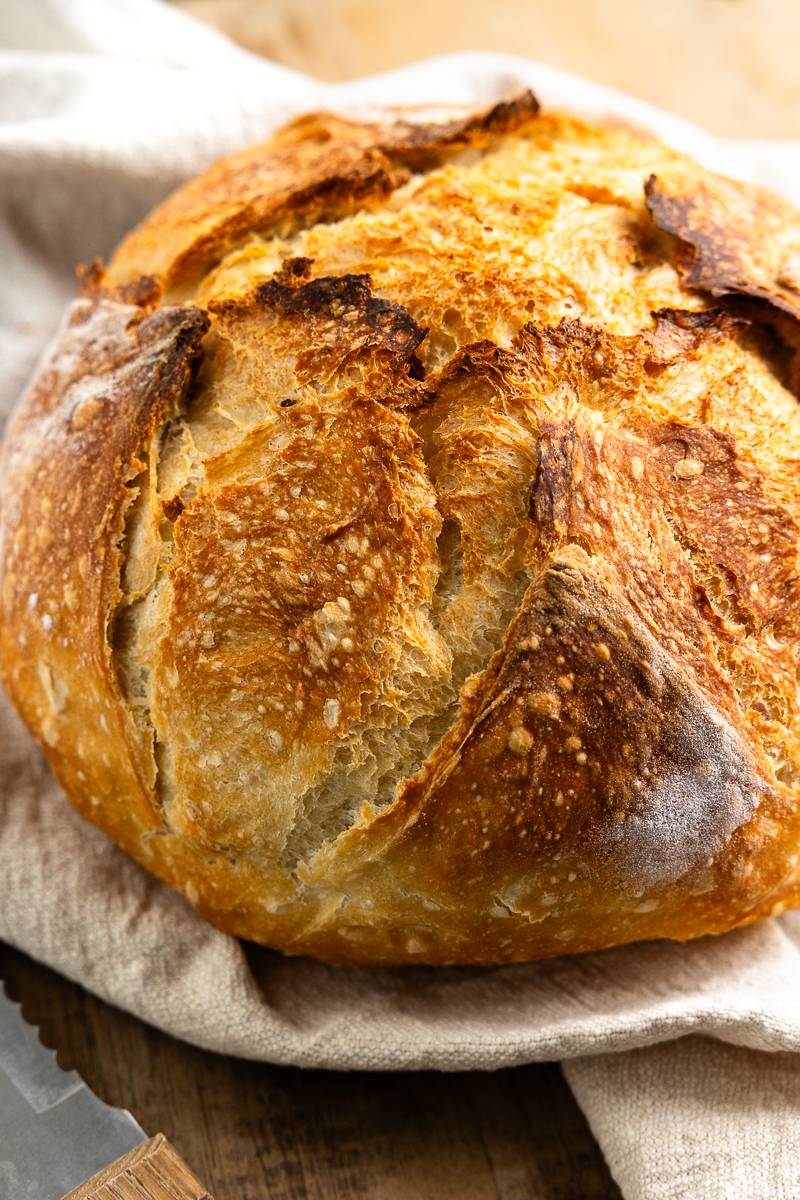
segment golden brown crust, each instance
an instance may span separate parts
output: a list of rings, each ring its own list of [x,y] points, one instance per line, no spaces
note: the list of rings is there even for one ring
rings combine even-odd
[[[734,729],[659,647],[629,607],[594,575],[588,559],[575,549],[544,567],[510,633],[507,651],[496,660],[459,730],[439,748],[425,775],[384,820],[394,834],[381,857],[403,875],[403,881],[447,908],[447,937],[480,960],[492,957],[475,915],[491,913],[514,943],[514,958],[593,948],[630,937],[685,936],[688,927],[703,924],[707,931],[727,927],[733,891],[747,911],[775,890],[782,868],[746,851],[752,871],[747,886],[705,888],[708,867],[725,849],[731,870],[743,851],[731,838],[756,809],[784,818],[785,808]],[[452,913],[454,895],[461,911]]]
[[[440,123],[416,124],[405,119],[366,126],[328,113],[302,117],[285,128],[266,146],[259,146],[222,160],[197,180],[168,199],[120,245],[111,264],[111,274],[120,282],[133,282],[141,273],[159,277],[169,290],[196,281],[245,235],[338,218],[357,209],[383,204],[425,154],[488,144],[491,140],[524,127],[538,113],[538,104],[530,92],[482,111]]]
[[[305,118],[262,147],[225,161],[169,200],[119,248],[112,280],[93,265],[57,344],[11,426],[3,457],[2,656],[5,683],[50,757],[71,801],[226,931],[338,963],[487,963],[519,960],[655,937],[695,938],[798,904],[800,721],[797,693],[800,415],[784,386],[786,350],[762,329],[762,311],[712,307],[712,296],[736,292],[795,316],[782,262],[795,244],[797,218],[782,203],[719,180],[657,145],[537,112],[528,98],[437,126]],[[161,285],[198,303],[164,307]]]

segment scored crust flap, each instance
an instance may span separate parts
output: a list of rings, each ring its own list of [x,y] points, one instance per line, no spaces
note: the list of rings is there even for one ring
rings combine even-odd
[[[360,208],[380,205],[403,183],[426,156],[481,145],[524,128],[538,112],[538,103],[530,91],[513,99],[440,121],[386,120],[373,124],[361,123],[325,112],[301,117],[282,130],[267,146],[257,146],[220,161],[157,208],[117,249],[109,270],[119,282],[127,282],[145,273],[159,277],[168,289],[191,286],[236,243],[251,234],[290,230],[320,220],[334,220]]]
[[[735,832],[773,792],[737,731],[657,645],[631,611],[598,580],[586,555],[575,550],[551,561],[534,584],[484,682],[475,685],[458,728],[446,737],[420,778],[408,785],[396,808],[375,822],[368,839],[384,831],[380,862],[402,874],[404,885],[445,909],[457,961],[467,960],[457,934],[470,943],[468,954],[480,956],[481,912],[509,922],[504,931],[537,954],[582,949],[602,938],[650,936],[655,927],[667,932],[675,919],[690,928],[693,917],[724,921],[727,904],[724,882],[709,868]],[[771,873],[757,884],[768,891],[775,881]]]
[[[152,749],[122,705],[109,642],[109,625],[120,596],[121,550],[126,514],[139,492],[137,482],[147,468],[147,448],[165,411],[176,402],[189,380],[209,319],[194,307],[157,308],[159,290],[150,279],[119,290],[95,267],[84,275],[83,294],[68,309],[61,332],[10,425],[2,457],[3,619],[1,628],[3,675],[25,720],[43,742],[62,783],[84,810],[101,803],[109,807],[102,820],[109,833],[127,845],[160,821],[152,797]]]
[[[736,183],[698,171],[696,175],[671,174],[663,178],[652,175],[645,184],[646,206],[656,226],[680,238],[686,246],[677,261],[686,286],[705,290],[718,297],[734,292],[762,300],[800,320],[800,224],[794,207],[760,188]]]
[[[640,420],[618,433],[587,417],[540,421],[539,468],[531,490],[531,551],[539,570],[486,675],[467,682],[460,719],[386,814],[368,818],[302,871],[309,885],[361,876],[360,890],[378,907],[390,887],[406,901],[389,923],[374,913],[362,927],[347,904],[337,916],[341,938],[355,938],[359,958],[392,941],[401,962],[405,936],[434,961],[490,961],[505,937],[517,955],[534,957],[632,939],[727,928],[732,905],[754,916],[773,905],[798,863],[791,833],[798,821],[775,779],[759,738],[779,734],[757,689],[744,712],[733,680],[755,662],[747,634],[758,629],[795,629],[797,529],[790,513],[766,495],[754,466],[738,456],[731,439],[710,428]],[[760,664],[765,679],[791,688],[794,655],[769,637]],[[727,610],[712,589],[714,568],[730,586]],[[774,550],[767,563],[745,551],[767,541]],[[782,852],[774,844],[778,827],[788,835]],[[527,330],[520,344],[543,343]],[[584,365],[591,367],[595,351],[588,345]],[[711,565],[705,579],[698,569],[706,557]]]

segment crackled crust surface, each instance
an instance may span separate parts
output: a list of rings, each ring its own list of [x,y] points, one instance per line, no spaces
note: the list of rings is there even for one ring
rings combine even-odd
[[[487,111],[357,123],[321,113],[295,122],[269,143],[224,161],[172,197],[124,241],[108,270],[90,268],[54,348],[19,408],[2,450],[2,655],[3,679],[75,805],[223,929],[282,949],[344,963],[495,963],[590,949],[643,938],[698,937],[798,904],[800,747],[797,690],[800,418],[795,397],[800,217],[772,196],[715,178],[659,144],[543,113],[528,94]]]

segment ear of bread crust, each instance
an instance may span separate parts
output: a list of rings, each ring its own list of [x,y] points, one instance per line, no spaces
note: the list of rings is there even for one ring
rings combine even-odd
[[[467,706],[460,725],[437,750],[422,776],[408,787],[396,809],[378,821],[392,831],[381,858],[402,874],[402,883],[440,904],[469,947],[453,956],[462,961],[482,950],[479,912],[505,923],[497,929],[515,940],[515,954],[554,954],[669,930],[685,937],[695,924],[708,926],[728,920],[730,896],[713,868],[734,834],[775,791],[760,773],[740,735],[654,641],[629,605],[597,577],[587,556],[576,549],[550,561],[531,588],[504,647]],[[778,875],[765,871],[757,886],[769,893]],[[746,912],[760,896],[756,889],[741,905]]]
[[[678,262],[684,282],[689,287],[702,289],[717,297],[735,293],[762,300],[800,320],[800,226],[795,208],[764,190],[712,176],[698,170],[696,175],[671,174],[663,178],[652,175],[645,184],[646,204],[655,225],[686,243]]]
[[[303,116],[284,129],[267,145],[255,147],[220,161],[157,208],[119,247],[108,269],[115,280],[126,283],[145,273],[159,277],[168,290],[191,286],[232,247],[249,235],[285,231],[321,220],[335,220],[348,213],[383,203],[426,156],[481,145],[522,129],[538,113],[538,104],[530,91],[481,111],[425,124],[404,119],[372,125],[359,123],[327,113]]]
[[[10,425],[2,457],[2,619],[0,638],[3,678],[25,720],[43,743],[63,785],[88,816],[103,803],[102,824],[113,837],[130,846],[141,832],[161,822],[151,791],[154,777],[151,746],[123,705],[112,661],[108,627],[119,597],[126,512],[136,497],[154,430],[187,384],[209,319],[198,308],[157,308],[158,290],[151,279],[118,291],[95,264],[83,277],[83,295],[69,307],[60,335]]]

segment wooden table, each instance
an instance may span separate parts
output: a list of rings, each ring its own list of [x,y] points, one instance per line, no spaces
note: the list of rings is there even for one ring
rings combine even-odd
[[[188,1046],[111,1007],[17,951],[0,943],[0,973],[10,998],[21,1001],[26,1019],[40,1026],[42,1041],[57,1052],[60,1066],[77,1071],[103,1101],[129,1109],[149,1135],[163,1131],[218,1200],[622,1200],[557,1064],[542,1064],[490,1073],[338,1073],[275,1067],[228,1058]]]

